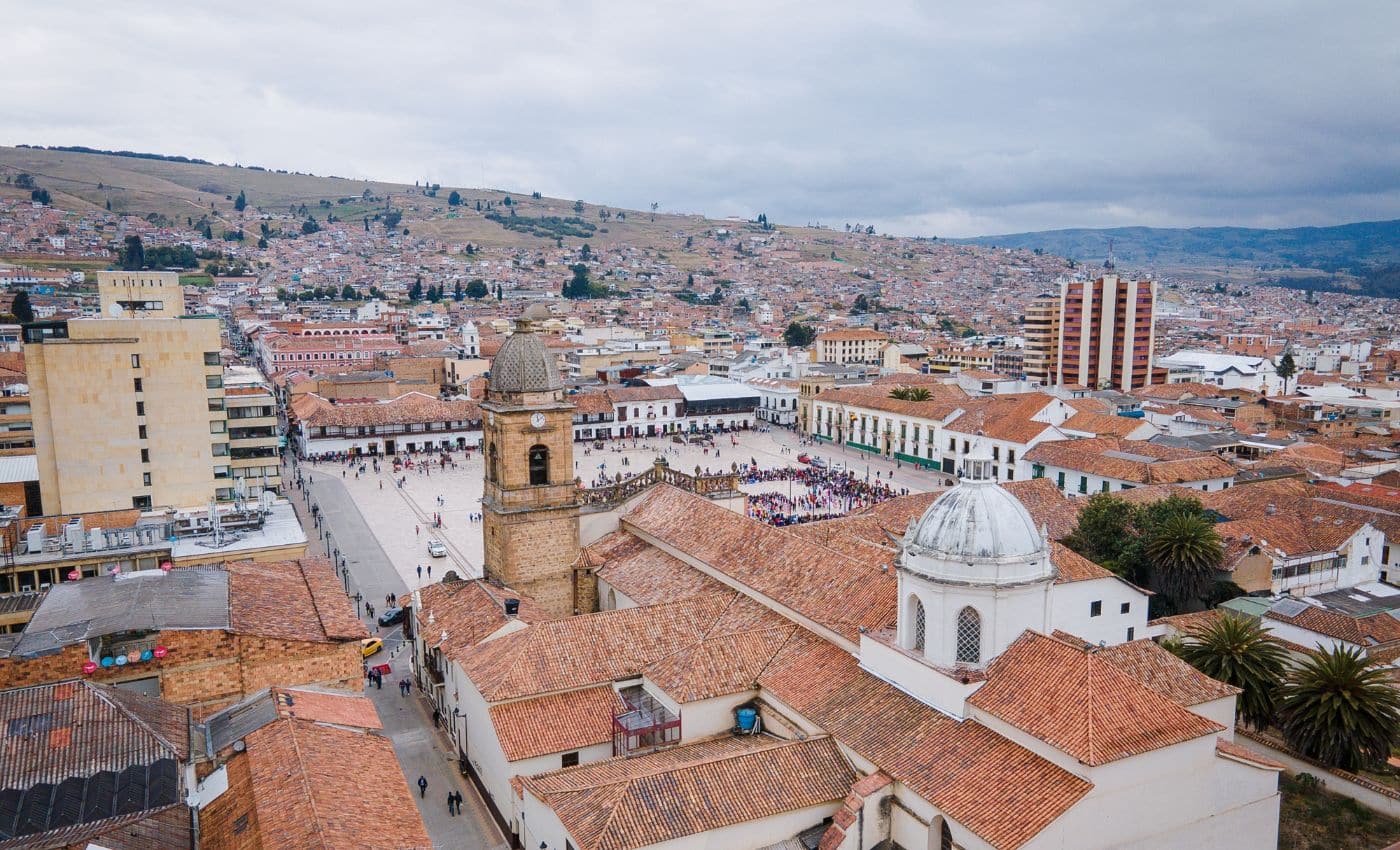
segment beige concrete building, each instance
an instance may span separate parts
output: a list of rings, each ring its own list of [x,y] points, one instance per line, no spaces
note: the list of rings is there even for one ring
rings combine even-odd
[[[1060,324],[1060,300],[1057,294],[1041,294],[1027,306],[1024,321],[1025,350],[1024,359],[1024,371],[1026,379],[1045,385],[1050,384],[1058,369],[1059,332]]]
[[[279,452],[282,442],[278,430],[277,405],[272,388],[261,380],[249,380],[244,377],[258,374],[254,368],[242,367],[225,371],[225,406],[227,415],[231,474],[235,481],[244,480],[245,494],[251,497],[264,490],[280,491],[281,471]]]
[[[861,328],[853,328],[826,332],[817,336],[815,342],[816,360],[821,363],[852,364],[858,363],[880,365],[882,361],[882,351],[890,340],[888,335],[877,331]]]
[[[100,308],[104,317],[117,318],[177,318],[185,314],[183,289],[177,272],[127,271],[97,271],[97,277]]]
[[[184,295],[161,274],[146,285],[141,317],[89,319],[32,324],[24,330],[40,488],[46,515],[160,506],[191,507],[206,504],[212,497],[232,497],[229,439],[222,377],[220,325],[216,317],[169,315]],[[141,288],[99,272],[103,315],[122,315]]]

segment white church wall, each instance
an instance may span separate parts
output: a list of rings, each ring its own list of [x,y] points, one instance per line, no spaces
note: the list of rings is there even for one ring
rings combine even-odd
[[[1060,583],[1053,586],[1051,626],[1079,637],[1092,644],[1114,645],[1146,637],[1148,596],[1113,577],[1084,581]],[[1095,601],[1099,603],[1097,616],[1093,613]],[[1122,609],[1124,605],[1128,606],[1126,613]]]
[[[1096,767],[1081,767],[1080,773],[1095,784],[1090,793],[1034,840],[1025,845],[1026,850],[1069,850],[1073,848],[1137,847],[1170,850],[1196,850],[1203,847],[1229,847],[1244,850],[1273,850],[1277,845],[1277,772],[1255,768],[1216,755],[1215,736],[1207,736]]]

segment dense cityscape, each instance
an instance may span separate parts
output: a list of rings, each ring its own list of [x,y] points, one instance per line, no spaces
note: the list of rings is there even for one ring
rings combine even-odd
[[[694,156],[695,180],[667,175],[668,138],[687,151],[713,128],[657,112],[657,137],[558,140],[550,166],[527,139],[532,63],[577,46],[550,42],[492,79],[522,97],[518,115],[477,94],[467,146],[488,144],[491,120],[522,119],[520,149],[482,157],[511,181],[502,189],[407,132],[401,146],[457,182],[346,177],[202,159],[217,143],[150,141],[147,152],[49,143],[88,124],[17,122],[0,147],[0,848],[7,850],[258,850],[434,848],[557,850],[1198,850],[1400,849],[1400,309],[1400,221],[1377,221],[1389,188],[1371,186],[1365,205],[1327,181],[1365,183],[1361,154],[1344,180],[1318,165],[1316,211],[1356,211],[1309,229],[1294,187],[1244,186],[1277,163],[1268,155],[1208,191],[1214,160],[1171,179],[1204,199],[1144,220],[1132,157],[1094,165],[1117,200],[1084,202],[1049,173],[1023,204],[975,202],[1027,177],[1006,147],[1003,176],[971,154],[941,177],[950,194],[909,206],[931,178],[911,164],[909,187],[893,186],[884,154],[795,146],[746,107],[812,109],[798,78],[776,68],[766,90],[735,87],[723,62],[660,76],[705,124],[704,79],[756,129],[746,143]],[[308,169],[377,162],[372,136],[277,148],[256,110],[221,132],[234,150],[298,151]],[[411,126],[421,93],[365,86],[363,115]],[[606,59],[590,71],[643,110],[647,63]],[[562,196],[602,186],[619,151],[632,158],[617,198],[675,196],[675,203]],[[917,27],[899,37],[852,31],[872,55],[943,42]],[[484,59],[453,54],[442,97],[486,73]],[[334,75],[362,79],[329,34],[309,52]],[[846,160],[869,170],[871,202],[852,203]],[[762,194],[787,168],[806,175],[789,197]],[[872,101],[835,88],[830,103],[860,117]],[[977,224],[1040,220],[1062,227],[1015,234]],[[45,96],[74,113],[82,101],[56,81]],[[893,121],[888,150],[919,158]],[[708,186],[717,162],[734,169],[732,187]],[[92,142],[131,132],[93,119]],[[260,94],[269,117],[284,108],[270,83]]]

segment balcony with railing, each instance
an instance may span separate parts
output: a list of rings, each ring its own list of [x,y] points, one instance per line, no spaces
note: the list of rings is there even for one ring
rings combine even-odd
[[[624,710],[615,710],[613,717],[613,755],[627,756],[647,753],[678,744],[681,739],[681,718],[650,694],[640,685],[634,685],[621,690],[619,694],[625,706]]]

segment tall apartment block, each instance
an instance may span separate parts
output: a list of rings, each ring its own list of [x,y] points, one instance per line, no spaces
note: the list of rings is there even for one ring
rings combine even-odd
[[[1026,379],[1045,385],[1051,384],[1057,374],[1058,362],[1060,315],[1060,295],[1047,293],[1039,296],[1028,305],[1024,318],[1024,329],[1025,345],[1022,371]]]
[[[1027,378],[1055,385],[1080,385],[1091,389],[1112,388],[1125,391],[1150,384],[1155,338],[1155,314],[1156,282],[1151,280],[1125,280],[1114,274],[1107,274],[1095,280],[1063,280],[1059,294],[1039,296],[1028,308],[1025,319]]]
[[[35,323],[24,326],[25,357],[29,380],[42,505],[46,515],[163,506],[186,508],[207,504],[212,497],[232,497],[230,451],[221,362],[220,322],[213,316],[184,316],[183,291],[174,272],[97,272],[101,318]]]

